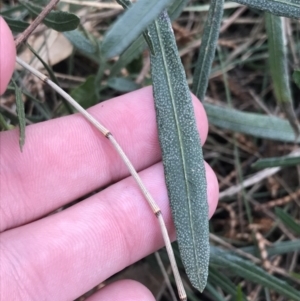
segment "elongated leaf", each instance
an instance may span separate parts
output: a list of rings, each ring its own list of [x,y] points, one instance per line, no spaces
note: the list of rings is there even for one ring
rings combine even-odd
[[[271,13],[275,15],[288,17],[291,18],[300,18],[300,2],[297,0],[233,0],[231,1],[246,5],[253,8],[265,11]]]
[[[300,69],[298,70],[294,70],[293,75],[293,79],[296,84],[300,90]]]
[[[110,72],[110,76],[113,77],[124,67],[128,65],[129,63],[140,55],[145,48],[146,44],[142,36],[140,36],[120,55],[119,59],[112,67]],[[187,0],[175,0],[172,4],[168,10],[169,15],[171,19],[172,20],[176,18],[182,11],[186,4]]]
[[[281,280],[262,269],[249,261],[234,255],[229,254],[226,252],[221,251],[217,251],[217,248],[214,248],[211,254],[211,261],[210,261],[213,266],[217,266],[233,273],[241,277],[254,283],[260,284],[281,294],[293,300],[300,300],[300,292],[295,289],[290,285],[286,282]]]
[[[295,134],[288,121],[282,119],[277,117],[271,116],[267,116],[262,114],[250,113],[242,112],[238,110],[226,108],[205,103],[205,107],[210,123],[219,127],[237,132],[243,133],[257,137],[287,142],[295,142]],[[296,142],[299,143],[300,139],[298,138]]]
[[[285,113],[288,119],[296,134],[299,135],[299,127],[296,115],[293,108],[292,96],[290,88],[288,68],[288,63],[287,54],[285,33],[284,26],[284,21],[283,17],[275,16],[267,12],[265,15],[266,26],[268,39],[269,59],[270,70],[273,83],[273,87],[275,96],[278,104],[282,109]]]
[[[219,35],[219,32],[223,14],[223,10],[224,0],[212,0],[209,10],[207,19],[205,23],[198,58],[194,75],[192,91],[199,98],[197,99],[203,100],[207,89],[212,63],[215,56],[215,52]]]
[[[136,83],[129,79],[118,77],[113,77],[115,78],[111,78],[107,81],[107,85],[117,91],[124,92],[128,92],[136,90],[140,88],[140,85],[136,84]]]
[[[77,28],[80,22],[80,19],[74,14],[66,12],[60,11],[51,11],[46,17],[43,21],[44,24],[53,29],[60,32],[69,31],[73,30]],[[43,8],[37,5],[27,2],[21,2],[21,3],[32,15],[36,16],[40,14]]]
[[[199,134],[197,130],[191,98],[184,71],[178,52],[169,17],[164,11],[155,22],[149,28],[150,35],[155,49],[155,56],[151,55],[151,69],[158,129],[167,186],[177,235],[177,239],[182,260],[188,276],[193,286],[202,291],[206,284],[208,272],[209,252],[208,207],[206,191],[206,179],[202,152]]]
[[[48,65],[36,51],[27,43],[27,45],[28,47],[42,64],[46,70],[47,70],[52,81],[58,85],[58,82],[56,77],[51,67],[51,66]],[[68,112],[68,113],[72,114],[73,113],[73,109],[67,101],[63,98],[62,101],[64,104]]]
[[[297,235],[300,235],[300,224],[296,223],[292,216],[291,216],[283,210],[280,208],[276,207],[275,209],[275,213],[278,218],[290,229]]]
[[[283,156],[281,157],[277,157],[262,159],[260,159],[253,164],[252,165],[251,167],[253,168],[260,169],[271,167],[281,166],[285,167],[290,166],[294,166],[298,164],[300,164],[300,158],[299,156],[293,157],[287,156]]]
[[[278,242],[269,247],[267,247],[267,252],[269,255],[269,256],[285,254],[290,252],[294,252],[299,250],[300,248],[300,240],[298,239],[299,240],[288,241]],[[242,251],[249,253],[253,255],[256,254],[257,250],[256,247],[252,246],[247,247],[241,248]],[[215,247],[210,247],[213,248]]]
[[[120,72],[120,70],[126,66],[132,61],[140,55],[141,55],[142,51],[145,49],[146,45],[144,38],[141,36],[133,42],[120,56],[118,60],[112,67],[110,71],[110,76],[113,77]]]
[[[29,26],[29,23],[19,20],[14,19],[4,16],[3,15],[4,20],[5,20],[12,31],[17,33],[22,32]]]
[[[237,287],[230,279],[230,278],[225,275],[223,274],[225,273],[220,272],[216,269],[214,267],[210,266],[209,271],[209,275],[208,280],[214,284],[214,287],[218,287],[222,288],[222,290],[228,294],[229,294],[235,298],[237,297]],[[247,300],[244,295],[242,301],[247,301]]]
[[[154,51],[153,47],[152,42],[149,36],[148,29],[146,28],[143,32],[142,34],[145,40],[148,45],[149,49],[152,54],[155,54]],[[130,0],[116,0],[124,9],[128,9],[132,4]]]
[[[146,28],[161,12],[165,7],[170,4],[172,0],[162,0],[158,1],[148,0],[140,0],[132,5],[117,21],[113,26],[108,32],[105,37],[103,41],[102,50],[105,56],[108,58],[115,56],[121,53],[143,32]]]
[[[80,51],[84,53],[92,54],[96,52],[96,46],[87,38],[78,30],[76,28],[75,30],[69,31],[64,32],[63,35]]]
[[[18,118],[19,128],[19,143],[21,152],[22,152],[24,144],[25,144],[25,129],[26,123],[25,114],[25,110],[24,103],[23,103],[21,91],[13,79],[12,81],[13,83],[15,88],[16,106],[16,110]]]
[[[87,78],[85,82],[81,84],[77,87],[71,91],[70,95],[84,108],[88,108],[96,104],[98,100],[95,93],[95,76],[92,75]]]

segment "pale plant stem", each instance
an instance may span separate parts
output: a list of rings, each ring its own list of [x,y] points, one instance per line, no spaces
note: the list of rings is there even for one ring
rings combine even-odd
[[[19,58],[17,56],[16,60],[19,64],[50,86],[65,99],[79,112],[102,133],[111,143],[114,147],[121,158],[129,170],[132,176],[136,182],[158,220],[163,238],[169,258],[177,287],[180,300],[184,301],[187,300],[186,295],[184,288],[178,269],[173,251],[166,226],[160,209],[143,183],[140,177],[136,171],[132,164],[118,143],[108,129],[101,124],[90,114],[83,108],[67,93],[43,74],[29,65]]]

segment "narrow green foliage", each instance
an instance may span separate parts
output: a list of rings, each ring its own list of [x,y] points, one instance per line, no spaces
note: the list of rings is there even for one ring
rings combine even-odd
[[[86,109],[94,105],[98,102],[98,98],[96,97],[95,90],[95,76],[89,76],[84,83],[80,84],[79,86],[72,90],[70,94],[82,107]]]
[[[25,144],[25,131],[26,123],[25,112],[24,103],[23,103],[21,91],[17,85],[14,80],[11,81],[13,82],[15,89],[16,107],[17,117],[18,115],[19,131],[19,143],[21,152],[22,152],[24,144]]]
[[[71,13],[60,11],[51,11],[46,17],[43,21],[44,24],[48,26],[48,27],[60,32],[69,31],[73,30],[77,28],[80,22],[80,19],[75,15]],[[19,2],[34,16],[36,16],[40,14],[43,9],[43,7],[27,2]]]
[[[206,284],[208,274],[209,250],[208,209],[206,186],[206,178],[203,158],[200,139],[195,120],[191,97],[183,67],[178,52],[170,20],[165,10],[149,28],[150,35],[155,49],[155,56],[151,55],[151,69],[159,138],[162,151],[162,156],[165,173],[165,177],[174,221],[181,258],[188,276],[193,286],[202,292]]]
[[[265,11],[271,13],[275,15],[288,17],[291,18],[300,18],[300,2],[297,0],[232,0],[232,1],[257,9]]]
[[[51,80],[55,83],[58,84],[58,82],[56,76],[55,76],[53,71],[52,69],[41,57],[30,45],[30,44],[27,43],[27,46],[31,52],[35,55],[42,64],[47,71],[49,75]]]
[[[220,287],[225,293],[229,294],[234,298],[238,297],[237,296],[237,287],[230,279],[230,278],[225,275],[224,274],[224,273],[215,268],[210,265],[209,271],[209,275],[208,280],[210,283],[214,284],[214,287]],[[243,301],[247,301],[246,297],[244,295]]]
[[[290,215],[280,208],[276,207],[275,209],[275,213],[278,218],[291,230],[297,235],[300,235],[300,224],[295,222],[295,221],[291,215]]]
[[[114,56],[118,55],[124,51],[146,28],[160,13],[163,9],[167,7],[173,0],[162,0],[158,1],[148,0],[140,0],[131,6],[117,21],[108,32],[104,38],[102,46],[102,50],[106,58],[110,58]]]
[[[261,169],[265,168],[281,166],[282,167],[293,166],[297,166],[295,165],[300,164],[300,158],[299,156],[293,157],[287,156],[283,156],[281,157],[277,157],[262,159],[260,159],[253,164],[252,165],[251,167],[257,169]]]
[[[273,246],[267,247],[267,251],[269,256],[286,254],[286,253],[298,251],[300,248],[300,239],[291,241],[286,241],[278,242],[271,245]],[[257,248],[254,246],[250,246],[242,248],[241,249],[242,251],[250,254],[255,255],[257,251]],[[210,247],[213,249],[216,247]]]
[[[284,18],[276,16],[266,12],[265,17],[268,39],[269,59],[270,71],[273,83],[274,92],[278,105],[282,108],[286,115],[297,136],[299,135],[299,126],[296,115],[293,108],[292,97],[289,80],[288,65],[286,42],[284,27]]]
[[[233,273],[241,277],[246,280],[259,284],[275,291],[292,300],[300,300],[300,292],[287,283],[270,274],[266,271],[257,266],[251,262],[240,257],[233,255],[228,254],[227,252],[219,251],[214,247],[214,252],[211,253],[211,265],[219,268],[217,269],[224,269]]]
[[[208,84],[212,63],[215,56],[215,52],[219,35],[219,32],[222,19],[223,13],[224,0],[212,0],[209,10],[207,19],[205,23],[204,30],[202,37],[201,44],[199,51],[198,59],[195,70],[194,75],[192,91],[203,102],[206,91]]]
[[[290,125],[288,121],[282,119],[277,117],[254,113],[248,113],[240,111],[235,109],[231,109],[214,105],[208,104],[206,102],[205,107],[208,117],[210,123],[219,127],[233,131],[243,133],[257,137],[287,142],[295,142],[295,135],[293,130]],[[300,144],[300,138],[296,142]]]
[[[18,33],[23,32],[29,25],[29,23],[19,20],[18,20],[4,16],[3,17],[4,19],[7,23],[10,28],[13,32]]]
[[[145,40],[148,45],[149,49],[151,53],[152,54],[156,54],[154,53],[154,49],[152,43],[152,42],[149,36],[148,29],[146,28],[143,32],[142,34]],[[127,0],[116,0],[124,9],[128,9],[131,5],[132,4],[131,1]]]
[[[206,292],[209,292],[212,297],[212,300],[217,301],[227,301],[223,295],[221,295],[221,294],[216,287],[209,282],[207,282],[206,288]]]
[[[69,31],[64,32],[63,35],[74,45],[76,49],[84,53],[91,54],[95,53],[96,51],[96,47],[89,39],[84,36],[85,35],[78,30],[76,28],[75,30]]]
[[[114,78],[110,78],[107,82],[107,85],[117,91],[124,92],[128,92],[136,90],[142,87],[139,86],[141,85],[136,84],[136,83],[129,79],[118,77],[112,77]]]
[[[121,54],[118,60],[112,67],[110,71],[110,76],[114,76],[120,72],[120,70],[126,66],[136,58],[140,55],[145,48],[146,47],[144,37],[140,36]]]
[[[300,69],[298,70],[294,70],[293,75],[293,79],[296,84],[300,90]]]

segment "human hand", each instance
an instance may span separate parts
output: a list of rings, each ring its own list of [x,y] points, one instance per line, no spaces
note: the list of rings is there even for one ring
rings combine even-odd
[[[33,125],[26,128],[26,141],[22,154],[19,149],[17,130],[0,133],[0,179],[1,189],[0,226],[1,230],[0,277],[2,281],[0,300],[73,300],[122,269],[162,247],[163,243],[159,226],[155,217],[128,171],[107,139],[91,126],[81,115],[77,114]],[[152,93],[152,89],[148,87],[102,103],[90,109],[90,113],[103,123],[114,135],[139,173],[146,186],[161,208],[171,239],[176,239],[172,221],[164,179],[157,133]],[[89,301],[128,300],[150,301],[155,299],[143,285],[130,280],[122,280],[105,287],[88,299]],[[209,211],[211,216],[215,209],[218,197],[218,184],[213,171],[206,165],[208,188]],[[208,127],[206,115],[200,102],[194,98],[195,111],[202,142],[206,139]],[[53,211],[100,188],[104,189],[65,210],[49,215]]]

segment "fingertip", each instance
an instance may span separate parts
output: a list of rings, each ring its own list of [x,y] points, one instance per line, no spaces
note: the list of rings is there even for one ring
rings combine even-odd
[[[102,289],[86,300],[87,301],[112,301],[110,300],[119,301],[155,301],[155,299],[151,292],[145,286],[140,283],[136,281],[127,279],[128,280],[121,280],[113,283],[106,286]]]
[[[218,203],[219,197],[219,186],[217,178],[215,173],[212,169],[209,164],[205,162],[206,175],[207,179],[207,194],[209,206],[209,218],[211,218],[215,211]]]
[[[15,65],[16,51],[15,45],[12,33],[10,29],[7,24],[1,16],[0,17],[0,96],[5,91],[12,75],[14,68]]]

